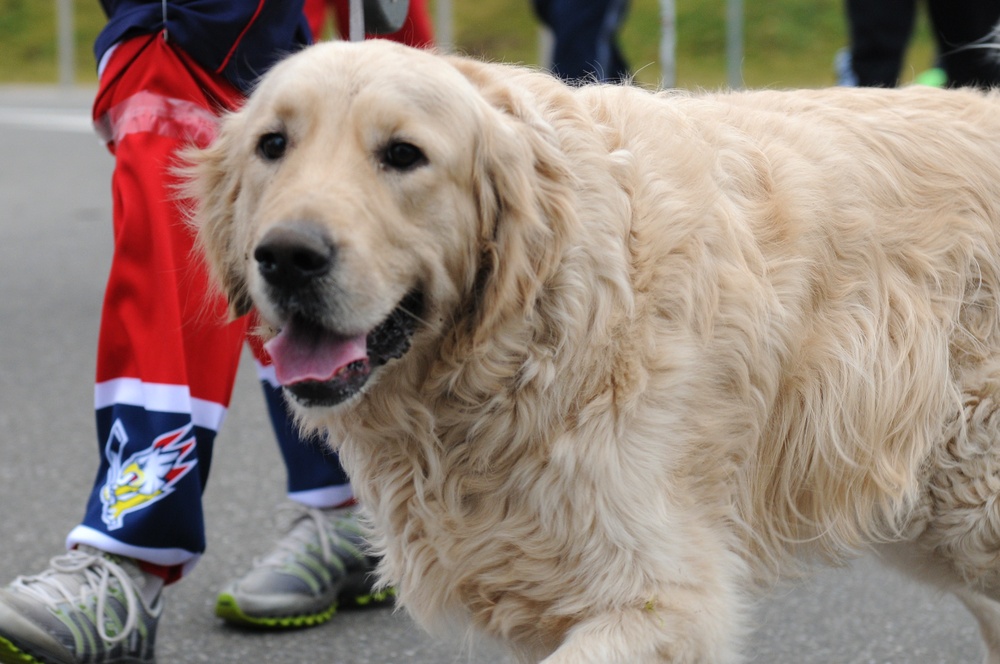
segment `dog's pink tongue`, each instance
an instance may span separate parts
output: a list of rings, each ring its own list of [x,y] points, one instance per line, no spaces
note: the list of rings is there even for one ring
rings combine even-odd
[[[345,367],[355,361],[367,359],[366,336],[344,337],[331,334],[300,333],[291,322],[275,337],[263,345],[270,355],[274,365],[278,382],[285,386],[306,381],[316,381],[325,382],[331,380]]]

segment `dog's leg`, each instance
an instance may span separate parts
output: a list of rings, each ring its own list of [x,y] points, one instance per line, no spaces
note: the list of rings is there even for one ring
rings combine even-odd
[[[936,454],[928,485],[928,504],[930,512],[926,529],[918,541],[926,550],[951,565],[958,578],[995,600],[1000,601],[1000,483],[1000,383],[995,374],[990,374],[989,380],[983,380],[965,392],[962,406],[961,425]]]
[[[977,620],[987,651],[986,664],[1000,664],[1000,514],[1000,372],[995,367],[980,374],[986,378],[967,382],[964,392],[962,406],[948,439],[932,457],[925,500],[918,510],[918,526],[924,529],[913,542],[886,547],[883,558],[911,576],[955,593]]]
[[[962,588],[955,593],[975,617],[979,625],[982,636],[987,649],[985,664],[1000,664],[1000,603],[971,590]]]
[[[563,643],[553,654],[543,660],[543,664],[729,664],[742,660],[734,650],[736,640],[733,634],[718,622],[709,620],[703,611],[691,610],[676,613],[668,612],[652,601],[643,608],[599,615],[578,624],[571,629]]]

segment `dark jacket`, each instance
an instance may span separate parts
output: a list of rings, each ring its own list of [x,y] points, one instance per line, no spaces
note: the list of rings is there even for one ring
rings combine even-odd
[[[118,42],[141,35],[166,32],[166,38],[207,70],[224,76],[237,87],[245,91],[281,57],[297,50],[312,41],[302,9],[305,0],[150,0],[100,0],[109,21],[95,42],[95,55],[99,63],[106,51]]]

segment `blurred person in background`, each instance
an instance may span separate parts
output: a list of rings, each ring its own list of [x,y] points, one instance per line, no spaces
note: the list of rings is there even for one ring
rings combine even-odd
[[[851,47],[837,55],[838,82],[843,85],[895,87],[898,83],[908,45],[912,36],[917,8],[917,0],[846,0],[845,6]],[[975,86],[984,88],[996,85],[1000,78],[1000,58],[979,48],[995,41],[994,29],[1000,19],[1000,0],[967,0],[960,2],[945,0],[927,0],[927,5],[938,56],[935,66],[942,74],[937,80],[929,77],[923,80],[953,87]]]
[[[618,36],[628,10],[628,0],[533,0],[533,8],[540,21],[552,32],[553,46],[550,69],[556,75],[573,84],[583,84],[591,82],[603,82],[624,83],[630,80],[629,67],[618,44]]]
[[[433,46],[434,42],[433,26],[427,7],[427,0],[410,0],[405,21],[399,31],[388,35],[379,35],[367,34],[366,38],[380,37],[415,47],[426,48]],[[340,39],[345,40],[349,39],[349,0],[305,0],[304,9],[311,31],[317,41],[324,38],[328,15],[332,12],[334,19],[334,26]]]

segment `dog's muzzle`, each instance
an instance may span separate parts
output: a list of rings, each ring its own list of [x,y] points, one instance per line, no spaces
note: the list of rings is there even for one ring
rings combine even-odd
[[[353,336],[340,334],[320,322],[328,320],[329,308],[324,297],[336,259],[336,247],[321,228],[299,222],[274,227],[267,232],[255,248],[253,254],[258,270],[266,285],[266,294],[275,310],[283,318],[278,335],[264,345],[274,364],[277,379],[296,400],[307,406],[330,406],[338,404],[359,393],[367,381],[373,369],[405,355],[423,311],[423,298],[419,289],[412,290],[381,323],[367,333]]]

